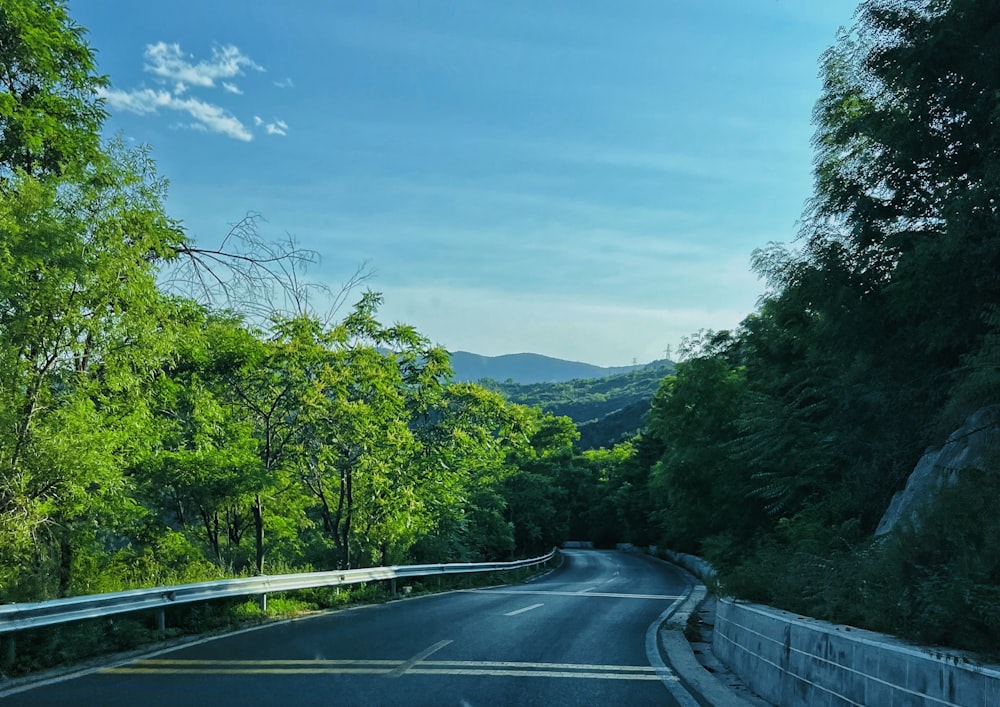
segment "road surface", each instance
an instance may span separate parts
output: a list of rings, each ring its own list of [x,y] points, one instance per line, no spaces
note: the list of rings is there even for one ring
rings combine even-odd
[[[535,581],[514,586],[452,592],[339,611],[208,640],[6,696],[3,705],[80,705],[125,706],[208,705],[215,707],[270,705],[449,705],[469,707],[493,705],[675,705],[665,683],[674,680],[648,635],[660,616],[689,590],[682,575],[667,565],[643,556],[614,551],[564,550],[562,566]]]

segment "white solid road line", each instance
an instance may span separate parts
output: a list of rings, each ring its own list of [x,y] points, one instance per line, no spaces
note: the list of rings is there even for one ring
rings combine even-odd
[[[509,612],[504,614],[504,616],[513,616],[530,611],[543,606],[543,603],[539,603]]]
[[[642,600],[676,600],[678,595],[625,594],[613,593],[603,593],[590,591],[586,592],[543,591],[539,590],[501,590],[491,589],[487,590],[470,589],[456,591],[470,593],[487,592],[497,594],[524,595],[538,595],[561,596],[581,598],[598,598],[596,597]]]

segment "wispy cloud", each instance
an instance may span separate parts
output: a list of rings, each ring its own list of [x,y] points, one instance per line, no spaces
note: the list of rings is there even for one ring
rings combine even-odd
[[[186,55],[177,43],[167,43],[162,41],[147,46],[145,52],[146,63],[145,69],[157,76],[182,86],[194,86],[208,88],[215,86],[216,81],[222,79],[230,79],[244,74],[244,68],[259,71],[265,70],[233,45],[212,48],[212,58],[193,63],[191,55]]]
[[[294,88],[294,84],[290,76],[283,79],[273,82],[276,87],[283,89],[289,89]]]
[[[274,122],[267,122],[258,116],[254,116],[254,126],[263,127],[267,134],[284,136],[287,135],[288,124],[284,121],[276,118]]]
[[[144,70],[155,77],[164,88],[156,89],[143,87],[131,90],[106,89],[101,94],[111,108],[141,115],[156,114],[161,110],[176,111],[193,118],[193,122],[179,124],[184,127],[205,132],[220,134],[242,141],[252,141],[253,134],[242,121],[221,105],[189,95],[189,90],[205,90],[219,88],[227,94],[242,95],[244,90],[231,79],[244,75],[247,70],[261,72],[265,70],[237,47],[231,44],[213,48],[208,59],[198,60],[183,51],[179,44],[160,41],[146,46]],[[267,134],[286,135],[288,127],[282,119],[267,123],[255,115],[254,124],[263,127]],[[291,79],[286,79],[287,85],[291,87]]]
[[[195,122],[188,126],[207,131],[221,134],[243,141],[249,141],[254,138],[240,120],[221,107],[195,98],[179,96],[166,90],[158,91],[149,88],[130,91],[112,89],[102,90],[102,96],[113,109],[123,110],[141,115],[156,113],[161,109],[179,111],[192,117]]]

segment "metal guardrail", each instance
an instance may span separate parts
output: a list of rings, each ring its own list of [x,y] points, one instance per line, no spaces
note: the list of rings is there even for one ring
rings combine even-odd
[[[35,602],[0,605],[0,634],[122,613],[153,609],[161,610],[158,621],[162,629],[162,609],[175,605],[242,596],[261,595],[266,599],[267,594],[308,588],[349,585],[377,581],[440,575],[515,570],[546,563],[554,558],[556,549],[544,556],[511,562],[483,563],[455,563],[367,568],[362,569],[252,577],[132,590]]]

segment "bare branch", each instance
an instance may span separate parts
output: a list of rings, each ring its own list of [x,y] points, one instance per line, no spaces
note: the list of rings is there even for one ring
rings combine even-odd
[[[323,283],[310,281],[305,276],[307,267],[319,262],[319,253],[299,247],[291,236],[280,242],[267,242],[259,236],[259,225],[263,220],[259,214],[251,212],[232,225],[217,248],[206,248],[188,244],[177,249],[178,258],[166,266],[161,279],[162,286],[166,291],[190,298],[209,308],[227,310],[243,315],[264,328],[276,316],[294,317],[305,315],[315,316],[329,326],[352,291],[374,275],[367,263],[362,263],[336,293]],[[328,307],[323,315],[317,315],[312,302],[317,295]]]

